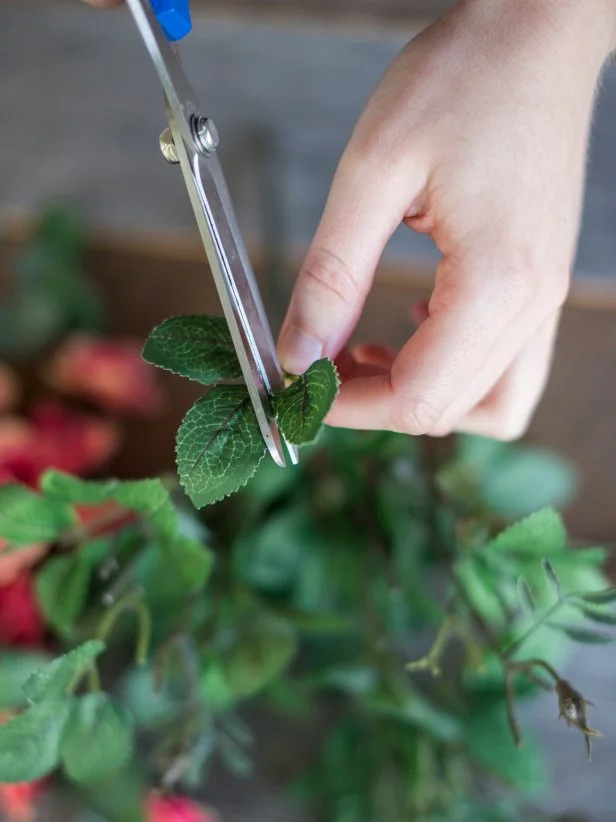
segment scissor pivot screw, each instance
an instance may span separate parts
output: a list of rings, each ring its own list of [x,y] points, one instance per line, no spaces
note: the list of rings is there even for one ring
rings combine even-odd
[[[161,151],[165,160],[171,164],[175,164],[179,163],[179,159],[171,130],[168,126],[161,134],[159,140]]]
[[[213,153],[217,148],[219,144],[219,136],[215,124],[208,118],[204,117],[200,117],[195,119],[195,134],[198,145],[202,151],[208,154]]]

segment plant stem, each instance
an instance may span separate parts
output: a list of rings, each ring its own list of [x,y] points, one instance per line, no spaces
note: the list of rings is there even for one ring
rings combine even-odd
[[[135,652],[135,663],[140,666],[146,664],[149,650],[152,629],[150,612],[136,593],[132,591],[110,608],[99,624],[97,638],[105,642],[120,616],[127,611],[132,611],[138,619],[138,634]]]

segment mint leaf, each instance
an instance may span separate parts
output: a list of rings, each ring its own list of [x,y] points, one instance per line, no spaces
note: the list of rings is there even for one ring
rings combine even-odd
[[[218,386],[196,402],[186,415],[177,433],[176,450],[178,471],[181,482],[194,505],[199,508],[217,501],[233,493],[253,476],[266,451],[266,447],[257,422],[247,390],[244,386]]]
[[[488,544],[484,550],[525,554],[534,554],[541,557],[548,556],[565,549],[567,545],[567,533],[561,517],[557,512],[550,508],[546,508],[531,515],[507,528],[492,540]]]
[[[36,578],[35,584],[38,603],[49,624],[60,634],[69,634],[77,617],[81,614],[86,602],[90,581],[91,569],[86,558],[79,553],[71,556],[61,556],[52,558],[46,562]]]
[[[67,654],[56,659],[48,665],[30,676],[23,687],[24,692],[28,700],[32,703],[54,702],[69,693],[84,673],[90,668],[94,661],[105,649],[104,643],[97,640],[90,640],[79,646]]]
[[[131,481],[122,481],[114,479],[106,481],[86,481],[62,472],[52,470],[45,472],[40,486],[48,497],[55,497],[75,504],[96,505],[112,500],[122,507],[136,512],[147,517],[158,534],[165,537],[171,537],[176,534],[178,527],[177,515],[167,490],[159,479],[150,479]]]
[[[242,373],[225,317],[197,315],[171,317],[155,328],[147,339],[143,352],[143,358],[149,363],[206,385],[211,385],[225,379],[241,379]]]
[[[0,659],[0,710],[20,708],[27,702],[24,692],[24,682],[39,669],[49,662],[49,658],[43,651],[22,651],[3,649]]]
[[[323,421],[337,395],[339,387],[339,379],[335,365],[329,360],[325,358],[314,363],[304,374],[300,376],[288,388],[274,396],[274,405],[281,430],[290,443],[298,445],[313,443],[321,430]]]
[[[42,778],[55,769],[59,761],[59,750],[61,738],[70,708],[70,699],[60,702],[56,701],[32,707],[0,726],[0,782],[5,783],[28,782]]]
[[[52,542],[75,523],[76,517],[72,507],[63,502],[47,499],[19,484],[7,484],[0,487],[0,536],[16,547],[39,543]]]
[[[106,693],[97,692],[88,694],[74,701],[65,727],[60,749],[61,760],[67,775],[74,781],[83,784],[94,784],[102,782],[125,766],[132,756],[134,740],[134,724],[132,716],[125,707],[111,699]]]
[[[174,566],[173,571],[183,582],[187,592],[200,589],[206,582],[210,574],[213,564],[213,554],[198,541],[188,537],[181,536],[176,538],[164,549],[170,564]]]

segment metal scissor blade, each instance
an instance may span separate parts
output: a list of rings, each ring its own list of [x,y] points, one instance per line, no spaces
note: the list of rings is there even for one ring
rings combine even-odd
[[[167,40],[150,8],[148,0],[127,0],[156,68],[165,93],[167,113],[176,151],[221,302],[263,438],[271,456],[280,467],[286,466],[286,455],[272,407],[271,398],[273,393],[283,388],[283,378],[273,338],[246,250],[243,243],[223,173],[212,143],[210,150],[198,136],[198,109],[195,96],[183,73],[174,49]],[[297,462],[297,449],[285,442],[287,452],[293,463]]]

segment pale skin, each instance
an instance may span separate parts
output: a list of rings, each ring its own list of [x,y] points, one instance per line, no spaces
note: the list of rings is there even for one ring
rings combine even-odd
[[[441,436],[457,430],[513,440],[524,433],[545,387],[562,305],[568,290],[579,226],[589,128],[601,69],[616,44],[616,0],[459,0],[449,12],[410,42],[393,61],[366,106],[338,166],[322,218],[299,275],[279,341],[280,360],[289,372],[300,373],[322,355],[337,359],[344,383],[327,421],[338,426]],[[442,255],[429,301],[412,309],[418,328],[399,352],[375,344],[348,348],[386,242],[401,222],[431,236]],[[92,6],[116,6],[115,0],[89,0]]]

